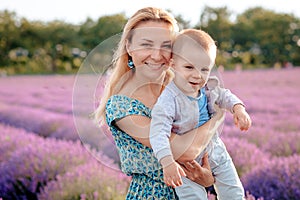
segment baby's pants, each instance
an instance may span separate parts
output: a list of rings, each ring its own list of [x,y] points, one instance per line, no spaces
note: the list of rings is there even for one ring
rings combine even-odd
[[[218,198],[218,200],[244,200],[244,189],[241,182],[239,178],[235,167],[230,156],[227,151],[225,146],[221,139],[219,138],[214,138],[211,144],[210,148],[208,148],[209,160],[210,165],[215,178],[214,188],[215,188]],[[208,200],[206,191],[204,187],[192,181],[185,177],[182,177],[183,185],[175,188],[176,193],[180,200]]]

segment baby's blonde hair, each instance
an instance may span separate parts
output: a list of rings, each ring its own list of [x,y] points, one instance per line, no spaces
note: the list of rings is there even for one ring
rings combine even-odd
[[[215,61],[217,50],[217,48],[215,42],[209,34],[202,30],[194,29],[183,29],[177,36],[173,44],[173,55],[177,55],[180,56],[181,51],[180,51],[184,44],[185,44],[189,41],[194,42],[199,45],[202,49],[206,51],[210,57],[211,61],[211,67],[213,66]]]
[[[112,61],[113,71],[109,78],[109,80],[105,86],[104,92],[101,98],[100,103],[98,107],[94,113],[94,118],[97,124],[101,124],[105,122],[106,119],[105,114],[105,110],[106,104],[109,98],[120,91],[122,87],[125,83],[132,75],[134,71],[130,69],[127,65],[129,57],[128,53],[126,49],[126,41],[131,42],[133,32],[132,30],[141,23],[149,21],[159,22],[163,22],[171,25],[174,32],[179,30],[177,22],[173,16],[168,12],[162,9],[153,7],[147,7],[139,10],[129,19],[125,26],[117,49],[114,54],[113,60]],[[165,78],[165,82],[169,82],[172,76],[172,71],[168,70]]]

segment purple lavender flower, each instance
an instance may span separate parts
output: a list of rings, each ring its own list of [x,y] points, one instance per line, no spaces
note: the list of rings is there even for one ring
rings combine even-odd
[[[253,196],[258,197],[264,197],[265,200],[279,199],[282,200],[293,200],[300,199],[300,156],[298,155],[288,157],[280,158],[275,158],[270,162],[255,168],[250,172],[244,176],[243,175],[242,181],[244,185],[246,190],[250,191]]]
[[[263,165],[267,163],[270,158],[269,154],[262,151],[255,145],[246,141],[245,139],[232,138],[226,137],[221,137],[224,142],[228,151],[232,158],[239,175],[242,176],[253,168],[257,166]]]
[[[279,156],[287,157],[296,154],[300,155],[300,132],[292,132],[288,133],[282,133],[276,134],[276,137],[271,137],[267,143],[262,146],[262,149],[266,151],[271,153],[274,157],[275,156],[281,157]]]
[[[38,199],[44,200],[53,199],[120,199],[124,199],[129,185],[130,178],[118,171],[105,167],[95,160],[94,160],[84,164],[76,167],[64,174],[59,176],[54,180],[49,182],[46,187],[42,190],[38,196]]]
[[[79,142],[75,143],[73,142],[61,141],[54,139],[42,139],[37,138],[21,148],[16,148],[15,152],[12,152],[8,159],[0,164],[0,196],[9,199],[16,195],[19,196],[35,196],[47,182],[54,179],[58,174],[62,174],[76,166],[87,162],[92,159],[89,153],[83,148]],[[15,140],[17,141],[21,141],[24,139],[20,137]]]
[[[87,99],[76,99],[76,111],[72,106],[73,87],[75,76],[54,76],[20,76],[0,78],[0,122],[7,125],[0,125],[1,132],[0,137],[0,197],[6,197],[2,194],[7,194],[11,198],[16,199],[37,198],[37,191],[41,190],[49,181],[60,182],[56,177],[63,177],[67,173],[74,173],[82,164],[89,165],[89,157],[95,157],[104,164],[109,163],[109,166],[115,166],[114,161],[97,152],[90,150],[89,146],[104,152],[111,157],[116,154],[113,146],[110,142],[110,133],[94,127],[87,117],[87,110],[96,106],[95,97],[101,96],[103,88],[99,87],[94,96],[88,96],[84,89],[81,94]],[[225,71],[220,74],[225,86],[241,98],[244,102],[253,122],[252,127],[246,132],[242,132],[235,127],[230,112],[226,118],[222,135],[227,147],[242,178],[253,180],[254,186],[248,190],[257,197],[272,194],[275,187],[290,199],[297,199],[299,196],[297,192],[299,175],[297,169],[290,169],[291,165],[296,165],[292,158],[299,156],[300,108],[298,101],[300,97],[299,89],[300,81],[299,76],[300,68],[279,70],[245,70],[238,73],[229,71]],[[79,137],[89,153],[81,157],[79,152],[86,151],[81,144],[76,143]],[[87,199],[93,193],[84,191],[79,195]],[[95,199],[103,195],[96,189],[93,194]],[[70,143],[61,143],[60,139],[75,141]],[[257,194],[255,188],[263,188],[263,192]],[[46,140],[37,135],[58,139]],[[276,192],[273,199],[282,199]],[[283,183],[282,177],[286,178],[290,183]],[[76,117],[75,124],[72,115],[74,111]],[[69,146],[77,146],[73,151]],[[282,164],[284,161],[290,165]],[[85,177],[84,173],[79,177]],[[266,182],[264,186],[263,182],[264,178]],[[119,157],[115,157],[116,162]],[[277,162],[278,166],[272,162]],[[85,171],[83,166],[81,170]]]

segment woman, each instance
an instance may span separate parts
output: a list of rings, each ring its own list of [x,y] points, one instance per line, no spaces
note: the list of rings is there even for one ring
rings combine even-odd
[[[154,155],[149,140],[149,128],[151,117],[151,109],[163,89],[165,85],[169,83],[173,76],[168,66],[171,56],[171,47],[174,34],[178,29],[176,21],[168,12],[157,8],[149,7],[139,10],[130,18],[124,28],[122,36],[118,48],[115,53],[113,61],[113,71],[107,84],[104,95],[96,112],[96,118],[98,122],[102,122],[106,121],[109,126],[115,141],[120,157],[122,171],[133,178],[132,179],[127,195],[127,199],[177,199],[176,195],[172,187],[167,186],[164,182],[162,169]],[[214,121],[211,120],[205,125],[182,136],[172,137],[171,148],[176,150],[173,155],[183,162],[196,158],[198,152],[197,147],[201,139],[197,137],[197,131],[208,131],[209,127]],[[211,173],[206,156],[202,167],[193,161],[184,163],[183,167],[188,178],[204,186],[209,186],[213,184],[214,178]]]

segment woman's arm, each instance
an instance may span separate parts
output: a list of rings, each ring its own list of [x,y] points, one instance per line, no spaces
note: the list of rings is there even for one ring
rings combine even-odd
[[[151,148],[150,140],[149,138],[150,128],[150,124],[151,120],[149,117],[137,115],[129,115],[115,122],[119,129],[120,129],[144,145]]]
[[[196,129],[190,131],[183,135],[172,134],[170,141],[171,147],[174,158],[182,162],[194,160],[199,154],[206,146],[217,129],[224,119],[224,111],[216,107],[216,114],[207,122],[201,126]],[[116,124],[119,128],[144,145],[152,148],[149,140],[149,136],[150,118],[144,116],[136,115],[131,115],[123,118],[117,121]]]
[[[174,138],[171,143],[171,146],[173,153],[175,152],[175,156],[181,155],[179,161],[187,176],[191,180],[205,187],[213,185],[215,180],[210,168],[207,154],[203,156],[202,162],[202,166],[191,158],[195,158],[199,153],[198,146],[204,145],[201,142],[201,137],[198,136],[202,134],[197,134],[198,131],[206,131],[210,130],[209,125],[215,124],[224,116],[222,111],[218,112],[211,120],[197,129],[189,132],[181,136],[177,135],[176,139]],[[119,128],[121,129],[144,145],[151,148],[149,137],[149,129],[150,119],[146,117],[132,115],[134,116],[128,116],[123,118],[116,123]],[[192,143],[194,137],[196,140]],[[174,148],[178,150],[175,151],[174,152]],[[185,141],[188,140],[188,142]]]
[[[216,112],[214,116],[207,122],[201,126],[186,133],[187,134],[180,135],[172,134],[170,138],[170,142],[174,159],[180,162],[185,162],[194,160],[205,148],[206,147],[217,130],[223,122],[225,118],[225,110],[221,110],[216,104],[215,107]]]

